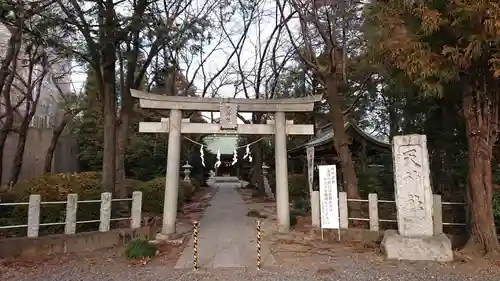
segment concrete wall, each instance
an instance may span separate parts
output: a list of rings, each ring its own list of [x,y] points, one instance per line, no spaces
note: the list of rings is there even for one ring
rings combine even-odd
[[[130,241],[137,238],[144,239],[154,239],[155,229],[150,227],[143,227],[136,229],[117,229],[106,232],[83,232],[72,235],[58,234],[34,238],[23,237],[0,239],[0,259],[5,258],[29,258],[57,254],[87,252],[124,245]]]
[[[44,163],[46,154],[52,137],[52,130],[44,128],[29,128],[23,159],[23,162],[20,177],[20,181],[25,180],[43,174]],[[58,145],[55,152],[52,165],[54,173],[73,172],[78,172],[77,141],[72,135],[64,135],[60,137]],[[13,161],[16,150],[18,135],[13,132],[8,138],[4,150],[3,165],[2,184],[8,184],[8,180],[13,166]]]

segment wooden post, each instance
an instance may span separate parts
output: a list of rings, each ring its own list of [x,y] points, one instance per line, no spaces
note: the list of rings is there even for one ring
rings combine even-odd
[[[340,228],[344,229],[348,229],[348,208],[347,193],[345,192],[339,192],[339,212],[340,224]]]
[[[442,202],[441,195],[435,194],[433,194],[433,225],[434,235],[439,235],[443,233],[443,227],[442,208]]]

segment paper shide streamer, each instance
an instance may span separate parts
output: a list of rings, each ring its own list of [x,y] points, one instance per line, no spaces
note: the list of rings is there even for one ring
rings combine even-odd
[[[245,156],[244,154],[243,159],[248,159],[251,163],[253,159],[251,155],[250,144],[248,144],[244,147],[246,147]],[[216,161],[214,165],[214,168],[218,169],[222,164],[221,159],[220,147],[217,151]],[[233,154],[232,165],[234,166],[238,161],[238,157],[237,148],[233,148]],[[203,149],[205,145],[200,145],[200,155],[203,167],[205,167],[204,153]]]
[[[250,145],[249,143],[246,147],[246,152],[244,156],[243,155],[243,159],[247,159],[248,158],[250,163],[251,161],[252,163],[252,157],[250,151]]]
[[[200,156],[203,168],[204,167],[205,167],[204,152],[203,147],[205,146],[201,145],[200,150]]]
[[[218,149],[217,154],[217,160],[214,166],[216,169],[221,165],[221,161],[220,157],[221,159],[220,149]]]
[[[237,151],[235,148],[233,151],[233,160],[232,164],[233,166],[237,163],[238,159],[237,155]]]

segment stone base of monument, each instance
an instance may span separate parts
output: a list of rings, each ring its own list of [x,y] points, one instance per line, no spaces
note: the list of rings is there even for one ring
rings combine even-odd
[[[382,250],[385,254],[386,258],[391,259],[418,261],[431,261],[448,262],[453,261],[453,254],[451,246],[451,242],[447,236],[443,234],[432,236],[424,236],[414,237],[402,236],[395,230],[386,230],[383,240],[381,244]]]

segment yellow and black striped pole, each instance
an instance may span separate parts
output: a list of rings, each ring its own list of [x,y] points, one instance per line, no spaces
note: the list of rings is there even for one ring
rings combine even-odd
[[[194,221],[193,224],[193,270],[196,271],[199,269],[198,260],[198,233],[199,223],[198,221]]]
[[[259,220],[257,220],[257,257],[257,270],[261,270],[261,221]]]

